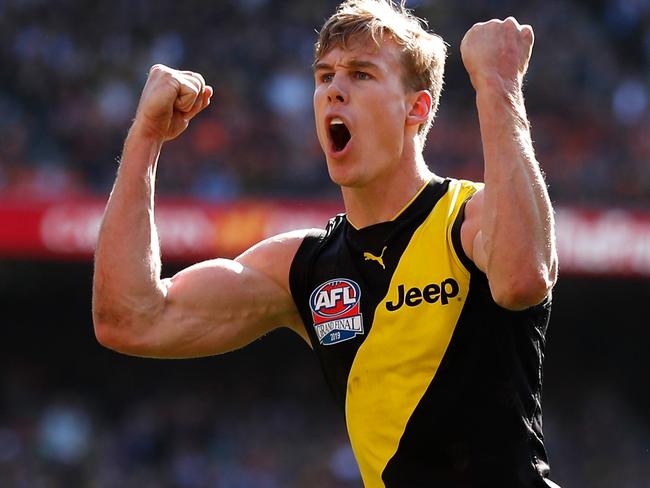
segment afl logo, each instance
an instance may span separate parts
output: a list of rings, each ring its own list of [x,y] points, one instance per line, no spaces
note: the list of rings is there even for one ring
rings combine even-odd
[[[330,345],[350,339],[363,332],[362,315],[360,311],[361,290],[358,284],[350,279],[338,278],[323,283],[311,293],[309,301],[316,333],[320,343],[324,345]]]
[[[360,297],[360,288],[356,282],[346,279],[337,279],[326,282],[312,292],[310,299],[310,304],[312,311],[324,318],[331,318],[340,316],[351,310],[359,303]]]

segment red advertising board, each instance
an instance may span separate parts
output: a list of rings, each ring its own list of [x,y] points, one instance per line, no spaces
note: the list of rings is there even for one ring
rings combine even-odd
[[[156,206],[156,221],[165,260],[188,262],[220,256],[232,257],[260,240],[285,231],[309,227],[323,227],[331,216],[341,211],[340,205],[329,202],[285,201],[244,201],[220,204],[183,200],[168,201],[162,200]],[[615,210],[586,210],[560,207],[557,212],[557,231],[561,273],[643,276],[650,276],[650,212]],[[105,203],[98,199],[46,200],[20,200],[12,198],[0,201],[0,258],[17,258],[90,259],[93,253]]]
[[[200,202],[175,200],[158,202],[156,209],[156,222],[163,254],[166,260],[188,261],[219,256],[233,256],[260,240],[282,232],[308,227],[324,227],[329,217],[340,211],[340,206],[329,203],[281,202],[269,201],[247,201],[217,205],[212,205]],[[105,201],[90,199],[63,201],[21,201],[11,199],[0,201],[0,257],[46,257],[76,259],[89,259],[93,254],[104,208]]]
[[[560,262],[560,271],[589,274],[650,276],[650,212],[636,212],[612,209],[608,210],[581,210],[566,208],[559,208],[556,215],[558,247]]]

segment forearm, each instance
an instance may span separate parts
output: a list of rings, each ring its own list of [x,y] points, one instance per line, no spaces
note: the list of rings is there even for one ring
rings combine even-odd
[[[156,166],[162,143],[160,139],[145,133],[134,124],[126,140],[117,177],[106,208],[99,235],[95,259],[95,271],[93,291],[93,312],[96,323],[123,323],[137,316],[145,317],[161,306],[164,300],[164,292],[160,279],[160,255],[158,239],[154,222],[154,198]]]
[[[557,269],[554,238],[554,222],[551,204],[541,171],[535,157],[521,89],[518,83],[507,84],[499,79],[486,81],[477,87],[477,104],[484,152],[485,178],[484,202],[481,219],[482,246],[486,256],[487,272],[490,283],[508,289],[525,288],[531,281],[541,288],[552,286]]]

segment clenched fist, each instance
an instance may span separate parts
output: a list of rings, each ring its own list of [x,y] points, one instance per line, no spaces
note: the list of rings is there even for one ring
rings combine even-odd
[[[140,98],[135,120],[133,125],[149,136],[165,141],[172,140],[182,133],[188,126],[191,119],[209,105],[213,91],[212,87],[206,85],[203,76],[196,72],[176,70],[163,65],[157,64],[150,69],[148,78]]]
[[[476,90],[482,87],[484,83],[492,84],[496,83],[506,89],[520,89],[531,55],[534,39],[533,29],[528,25],[520,25],[515,18],[509,17],[503,20],[494,19],[486,22],[478,23],[471,27],[464,37],[461,43],[461,53],[464,65]]]

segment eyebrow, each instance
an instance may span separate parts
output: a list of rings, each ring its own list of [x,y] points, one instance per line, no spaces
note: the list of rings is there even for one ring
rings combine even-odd
[[[379,71],[380,69],[378,65],[370,61],[364,60],[353,59],[348,62],[341,65],[348,69],[374,69]],[[333,66],[327,63],[323,62],[318,62],[313,65],[314,72],[322,70],[333,70]]]

